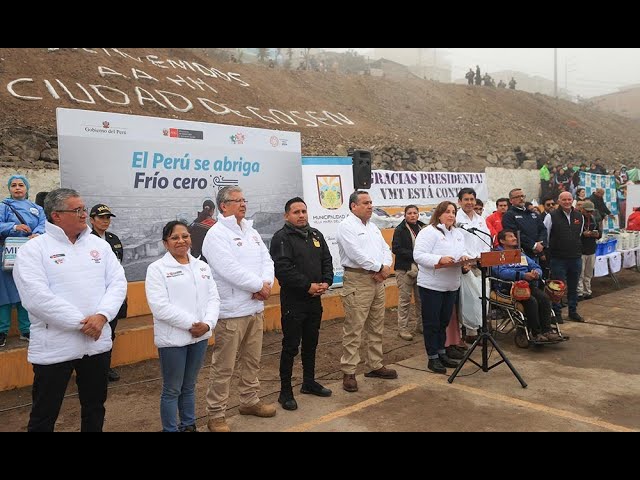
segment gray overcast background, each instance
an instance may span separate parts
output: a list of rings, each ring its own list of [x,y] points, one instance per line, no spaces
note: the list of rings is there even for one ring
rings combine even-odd
[[[640,48],[558,48],[558,88],[565,88],[565,79],[568,90],[583,97],[591,97],[614,92],[620,87],[636,84],[640,84]],[[480,65],[482,71],[494,72],[504,70],[515,70],[553,80],[554,76],[554,48],[443,48],[436,50],[436,59],[447,61],[452,64],[453,80],[463,78],[468,68]],[[365,55],[373,49],[365,48],[356,48],[358,52]],[[333,51],[346,51],[346,48],[327,48]]]

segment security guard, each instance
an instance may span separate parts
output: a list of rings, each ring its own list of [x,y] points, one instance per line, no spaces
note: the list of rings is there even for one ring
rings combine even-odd
[[[117,235],[107,231],[111,222],[111,217],[115,217],[107,205],[101,204],[94,205],[90,212],[90,220],[92,228],[92,234],[96,235],[109,243],[113,252],[122,264],[123,259],[123,247],[121,242]],[[126,298],[117,315],[110,323],[112,334],[112,341],[115,341],[115,331],[118,323],[118,319],[127,317],[127,300]],[[110,368],[108,374],[109,381],[118,381],[121,377],[114,369]]]
[[[270,250],[275,266],[275,275],[281,286],[281,301],[283,338],[280,365],[281,390],[278,401],[285,410],[297,410],[297,404],[294,398],[291,384],[294,359],[302,342],[303,383],[300,392],[323,397],[330,397],[332,392],[315,381],[315,359],[322,313],[321,297],[333,283],[333,264],[329,248],[321,232],[309,226],[308,221],[307,205],[302,198],[296,197],[287,202],[285,208],[285,226],[273,235]]]

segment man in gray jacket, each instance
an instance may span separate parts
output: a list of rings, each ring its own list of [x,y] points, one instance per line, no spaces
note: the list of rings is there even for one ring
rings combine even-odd
[[[109,354],[112,347],[111,330],[107,323],[114,319],[125,299],[127,284],[123,269],[108,243],[92,234],[87,225],[87,209],[83,200],[75,190],[59,189],[48,193],[44,207],[47,220],[46,233],[29,241],[19,250],[14,271],[14,277],[23,305],[30,314],[31,324],[31,339],[28,351],[28,361],[33,364],[34,380],[32,393],[33,403],[28,427],[28,431],[53,431],[71,374],[75,370],[81,409],[81,432],[100,432],[103,427],[108,384]]]

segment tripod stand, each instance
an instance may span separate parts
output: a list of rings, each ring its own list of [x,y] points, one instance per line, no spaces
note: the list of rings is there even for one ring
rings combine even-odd
[[[456,377],[466,362],[469,361],[479,367],[485,373],[502,364],[506,363],[510,370],[518,380],[523,388],[527,388],[527,384],[516,370],[490,333],[487,326],[487,302],[486,281],[489,269],[494,266],[507,264],[518,263],[521,257],[521,250],[504,250],[506,251],[489,252],[481,254],[479,265],[481,269],[482,277],[482,324],[481,333],[461,361],[447,381],[452,384]],[[491,343],[503,360],[491,366],[488,365],[488,343]],[[482,364],[477,363],[476,361],[470,358],[474,351],[482,343]]]

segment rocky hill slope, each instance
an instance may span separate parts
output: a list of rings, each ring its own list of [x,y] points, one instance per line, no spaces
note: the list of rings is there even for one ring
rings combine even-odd
[[[620,164],[637,165],[640,149],[640,125],[633,121],[545,96],[507,90],[436,83],[415,78],[401,80],[300,71],[292,71],[224,62],[190,49],[50,49],[42,48],[20,49],[0,48],[0,166],[56,168],[55,108],[76,108],[301,132],[304,155],[344,155],[349,147],[367,149],[375,153],[375,168],[437,170],[481,170],[488,165],[535,167],[535,162],[547,157],[554,163],[590,161],[600,157],[611,169]]]

